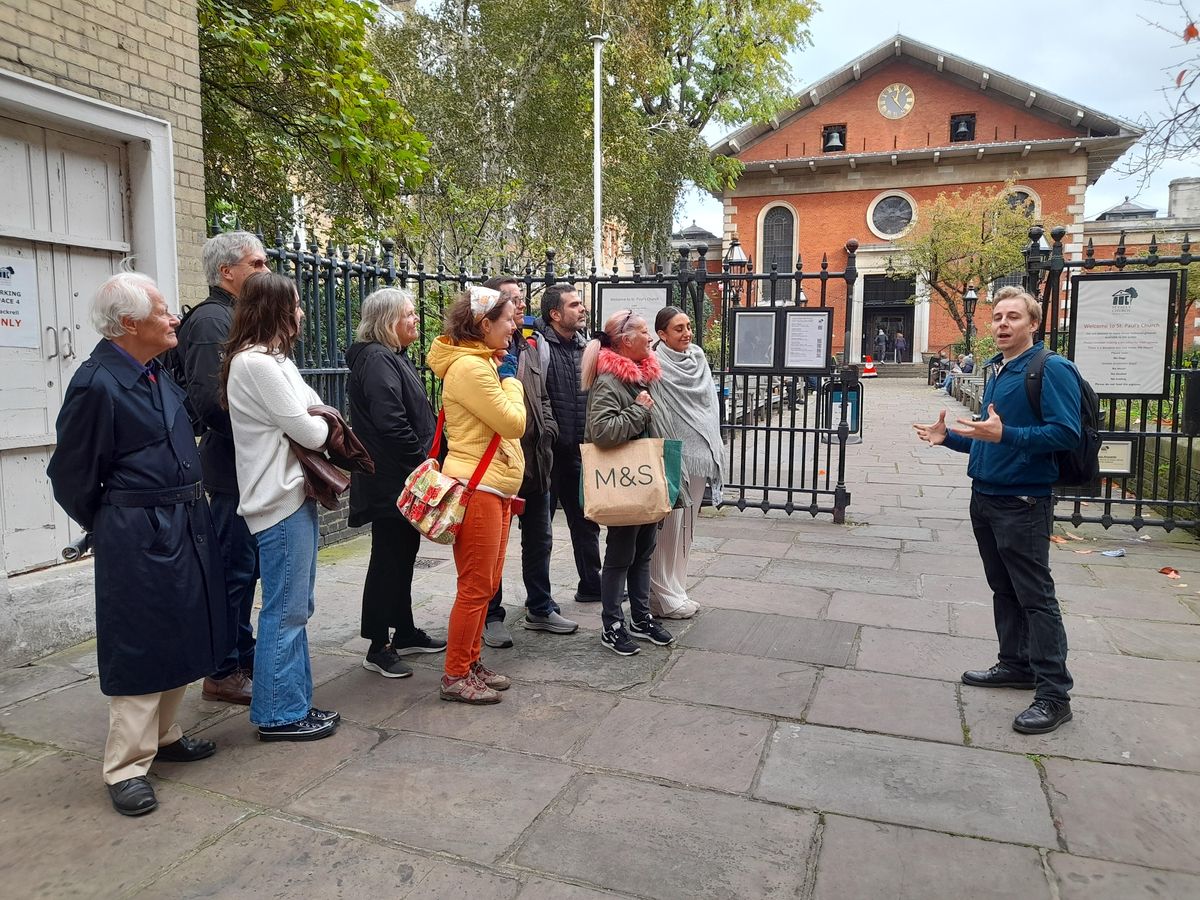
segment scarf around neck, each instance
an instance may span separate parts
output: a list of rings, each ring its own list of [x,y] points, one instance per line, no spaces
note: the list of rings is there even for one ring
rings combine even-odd
[[[683,461],[687,475],[707,477],[711,483],[714,504],[721,502],[722,474],[725,451],[720,428],[720,414],[716,386],[703,350],[692,342],[684,353],[676,352],[660,341],[655,350],[662,373],[661,380],[654,386],[653,395],[657,403],[661,403],[675,425],[675,430],[683,439]]]

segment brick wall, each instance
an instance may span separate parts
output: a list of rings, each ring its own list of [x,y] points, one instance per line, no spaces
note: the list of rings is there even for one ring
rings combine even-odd
[[[1024,109],[1019,103],[997,93],[982,91],[951,76],[902,61],[884,65],[864,75],[862,80],[783,124],[738,155],[745,162],[822,155],[822,127],[839,123],[847,125],[846,146],[847,153],[876,152],[950,146],[949,125],[951,115],[975,113],[977,142],[1032,140],[1085,136],[1087,132],[1050,122]],[[897,121],[884,118],[878,111],[877,100],[882,89],[897,81],[912,87],[915,99],[911,113]]]
[[[196,6],[194,0],[4,0],[0,5],[0,67],[77,93],[171,122],[174,143],[176,229],[181,303],[196,303],[206,295],[200,260],[205,224],[204,189]]]
[[[341,497],[339,507],[333,510],[328,510],[323,507],[318,507],[319,519],[319,548],[369,532],[369,526],[352,528],[347,524],[349,496],[348,492]]]

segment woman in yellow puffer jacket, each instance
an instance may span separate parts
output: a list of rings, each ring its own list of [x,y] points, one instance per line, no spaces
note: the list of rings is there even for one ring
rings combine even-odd
[[[465,483],[470,480],[496,434],[501,440],[469,503],[453,549],[458,579],[456,599],[450,615],[445,671],[440,688],[442,699],[478,704],[500,702],[499,692],[510,687],[511,680],[486,668],[480,660],[482,634],[488,605],[501,579],[512,512],[512,501],[521,486],[524,464],[520,440],[525,430],[526,418],[522,385],[516,377],[516,360],[506,355],[514,328],[512,303],[493,290],[474,286],[455,301],[447,312],[443,336],[436,338],[426,358],[430,368],[443,382],[443,405],[448,452],[442,472]]]

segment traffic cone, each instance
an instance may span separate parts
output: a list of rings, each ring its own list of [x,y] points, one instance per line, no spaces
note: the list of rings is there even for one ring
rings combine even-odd
[[[860,376],[862,378],[870,378],[877,377],[878,373],[872,357],[868,355],[864,357],[864,366]]]

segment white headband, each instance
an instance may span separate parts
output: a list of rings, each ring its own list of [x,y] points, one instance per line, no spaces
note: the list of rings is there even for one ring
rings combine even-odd
[[[502,298],[499,291],[483,287],[472,285],[469,289],[471,307],[473,315],[478,318],[484,316],[492,310]]]

